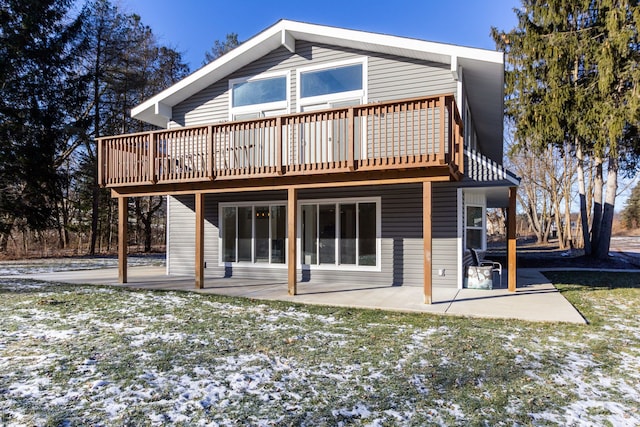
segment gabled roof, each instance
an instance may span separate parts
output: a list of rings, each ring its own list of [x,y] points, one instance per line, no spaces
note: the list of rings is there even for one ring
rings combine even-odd
[[[455,78],[461,69],[464,76],[465,90],[473,115],[479,138],[484,143],[483,150],[490,158],[502,160],[504,54],[500,52],[375,33],[319,25],[281,19],[275,24],[249,39],[233,50],[201,68],[177,83],[132,109],[131,117],[165,128],[172,115],[172,107],[232,73],[282,46],[295,53],[295,40],[300,40],[430,61],[450,65]]]

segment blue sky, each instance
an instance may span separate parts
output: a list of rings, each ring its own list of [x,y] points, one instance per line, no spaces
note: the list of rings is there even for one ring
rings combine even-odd
[[[510,29],[517,24],[513,8],[520,6],[519,0],[460,0],[453,2],[426,0],[397,0],[387,1],[339,0],[308,1],[272,0],[251,1],[189,0],[121,0],[121,5],[125,11],[139,14],[145,24],[151,27],[161,43],[181,51],[193,71],[201,66],[205,53],[217,39],[223,40],[227,33],[236,32],[242,42],[283,18],[313,23],[395,35],[494,50],[495,46],[489,34],[492,26],[502,29]]]

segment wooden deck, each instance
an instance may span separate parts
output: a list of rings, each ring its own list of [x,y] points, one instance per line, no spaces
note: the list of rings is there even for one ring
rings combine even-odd
[[[372,104],[241,121],[236,121],[150,132],[98,138],[98,176],[100,185],[127,193],[127,187],[136,187],[136,191],[161,192],[178,184],[195,184],[200,188],[225,181],[228,188],[248,186],[257,179],[269,178],[270,185],[295,183],[298,178],[320,175],[329,182],[335,177],[345,180],[398,178],[398,171],[412,177],[437,176],[447,179],[459,179],[463,171],[463,128],[453,95],[449,95]]]

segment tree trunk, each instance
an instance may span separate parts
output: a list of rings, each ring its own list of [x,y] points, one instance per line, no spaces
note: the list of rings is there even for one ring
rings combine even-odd
[[[612,227],[614,215],[615,199],[616,199],[618,176],[618,159],[612,156],[608,160],[608,168],[607,179],[606,198],[601,223],[600,235],[596,253],[596,257],[600,259],[604,259],[608,257],[612,232]]]
[[[99,197],[100,189],[97,183],[97,178],[92,189],[92,209],[91,232],[91,238],[90,242],[89,255],[95,255],[96,251],[96,245],[98,233],[99,204]]]
[[[591,255],[592,251],[591,242],[589,232],[588,211],[585,187],[584,155],[582,149],[582,144],[576,136],[576,150],[577,164],[578,186],[580,209],[580,216],[582,232],[583,243],[585,255]]]
[[[603,171],[602,158],[598,157],[594,157],[595,166],[594,187],[593,191],[594,195],[591,237],[591,241],[592,255],[598,256],[594,252],[596,251],[599,245],[602,215],[603,187]]]
[[[0,233],[0,253],[6,253],[8,248],[9,234],[7,233]]]
[[[97,173],[97,152],[95,157],[91,146],[91,142],[87,141],[88,154],[94,165],[92,192],[92,208],[91,235],[89,252],[90,256],[95,254],[98,231],[99,201],[100,190]],[[96,36],[96,54],[95,59],[93,80],[94,112],[94,140],[99,137],[100,133],[100,80],[101,64],[102,46],[101,44],[102,38],[101,25]]]
[[[573,241],[574,239],[572,231],[571,210],[571,194],[574,182],[573,168],[571,164],[573,160],[569,157],[568,150],[564,157],[565,161],[565,170],[564,174],[565,178],[562,182],[563,188],[563,198],[565,203],[565,207],[564,211],[565,215],[564,226],[564,235],[565,247],[573,248]]]
[[[152,244],[152,223],[151,218],[148,218],[148,220],[143,221],[144,227],[144,252],[148,254],[151,250]]]

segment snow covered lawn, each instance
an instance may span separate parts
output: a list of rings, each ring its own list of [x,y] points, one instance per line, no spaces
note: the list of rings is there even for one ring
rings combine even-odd
[[[56,425],[309,425],[521,425],[636,426],[640,424],[640,287],[607,290],[572,287],[566,294],[577,301],[580,309],[597,317],[591,325],[544,324],[515,321],[486,320],[295,305],[281,302],[259,302],[192,293],[136,291],[107,287],[69,285],[7,278],[0,281],[0,425],[15,426]]]
[[[33,259],[9,261],[0,261],[0,277],[5,276],[13,276],[27,274],[49,273],[53,272],[75,270],[88,270],[104,268],[113,268],[118,266],[118,257],[108,256],[100,257],[83,257],[49,258]],[[127,261],[129,266],[160,266],[165,264],[165,254],[151,254],[149,255],[129,255]]]

